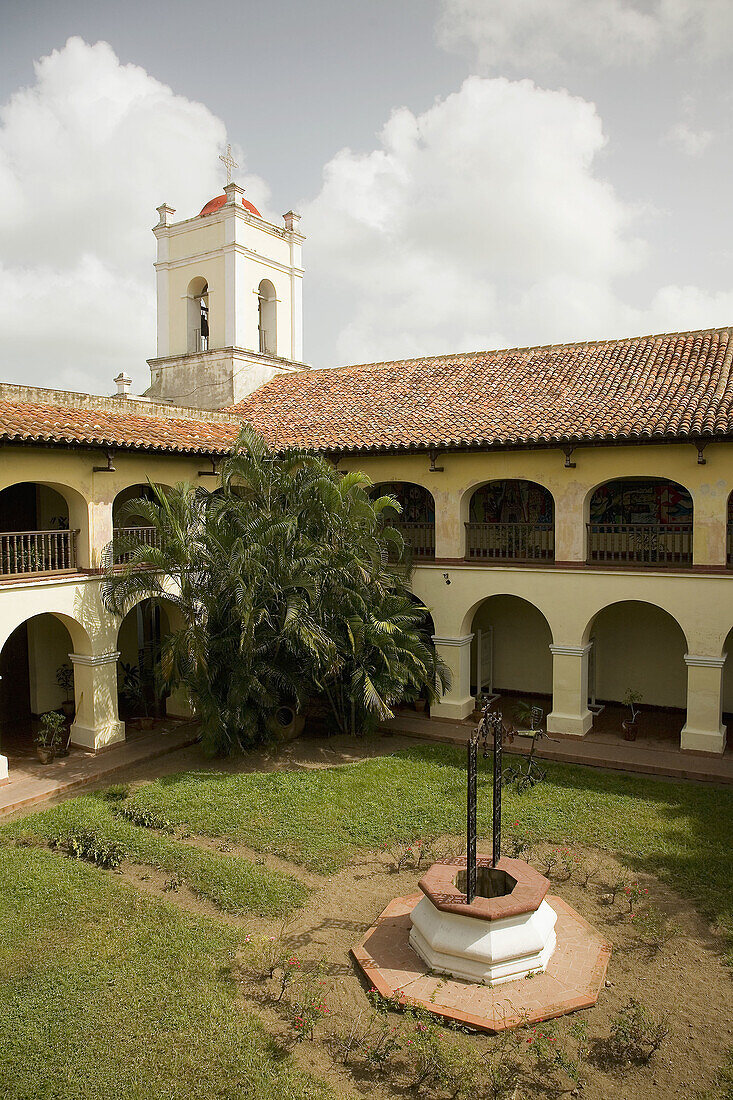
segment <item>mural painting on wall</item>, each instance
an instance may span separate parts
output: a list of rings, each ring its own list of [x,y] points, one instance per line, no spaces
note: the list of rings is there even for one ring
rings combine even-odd
[[[434,523],[434,503],[431,495],[421,486],[409,483],[385,483],[374,486],[373,495],[390,495],[396,497],[402,508],[402,512],[395,522],[401,523]]]
[[[518,523],[553,524],[553,503],[550,494],[542,487],[532,482],[517,480],[507,480],[488,484],[477,490],[472,497],[470,509],[470,523]]]
[[[689,494],[683,487],[671,482],[645,482],[620,480],[601,487],[595,492],[591,501],[590,514],[590,523],[605,524],[650,524],[654,525],[687,524],[692,523],[693,505]]]

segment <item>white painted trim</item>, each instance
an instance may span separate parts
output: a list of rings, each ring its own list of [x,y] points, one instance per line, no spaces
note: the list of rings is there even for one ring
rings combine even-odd
[[[230,242],[217,249],[170,261],[158,261],[153,265],[156,270],[172,270],[190,265],[193,261],[204,262],[216,259],[220,256],[232,252],[240,255],[259,264],[288,275],[292,274],[303,278],[304,268],[295,267],[270,258],[248,248],[240,243]]]
[[[114,651],[96,655],[88,655],[71,653],[68,655],[73,664],[77,664],[92,667],[96,667],[111,663],[115,663],[120,656],[120,651]]]
[[[564,655],[581,657],[590,652],[592,648],[592,643],[587,644],[579,647],[573,646],[559,646],[552,644],[548,645],[552,655]]]
[[[719,658],[697,655],[685,654],[684,659],[687,666],[700,667],[723,668],[725,664],[726,660],[725,656]]]
[[[461,647],[470,644],[475,634],[472,633],[467,635],[456,638],[452,637],[445,637],[434,635],[432,637],[432,641],[436,644]]]

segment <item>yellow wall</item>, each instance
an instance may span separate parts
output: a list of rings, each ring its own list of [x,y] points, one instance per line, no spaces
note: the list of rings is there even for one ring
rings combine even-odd
[[[479,616],[495,616],[496,685],[519,691],[548,691],[551,668],[556,694],[565,693],[559,720],[576,722],[568,732],[579,734],[587,729],[582,692],[582,650],[595,630],[599,641],[597,696],[622,697],[635,666],[644,668],[644,702],[662,705],[683,706],[689,683],[696,694],[687,703],[694,711],[692,747],[719,752],[720,734],[714,732],[722,678],[724,707],[733,711],[733,671],[716,667],[733,624],[733,573],[725,569],[725,539],[728,497],[733,487],[733,446],[712,443],[705,451],[707,465],[699,465],[691,444],[577,449],[573,455],[577,468],[566,470],[560,450],[439,455],[444,472],[429,472],[429,456],[379,456],[342,459],[339,469],[362,469],[376,482],[402,481],[420,484],[432,493],[436,507],[436,562],[417,564],[412,582],[415,592],[431,609],[443,654],[458,671],[456,686],[446,699],[444,716],[462,715],[470,711],[470,636],[477,611],[491,595],[503,598],[479,611]],[[695,570],[616,569],[585,565],[585,528],[588,502],[596,486],[612,478],[632,476],[666,477],[685,486],[693,497]],[[170,485],[183,480],[215,489],[217,481],[196,476],[205,464],[199,459],[116,452],[114,473],[93,473],[93,465],[105,465],[102,452],[7,447],[0,468],[0,489],[21,481],[44,483],[63,493],[68,503],[71,528],[79,528],[79,561],[82,568],[96,567],[112,532],[112,501],[120,490],[148,479]],[[483,483],[500,477],[525,478],[546,486],[555,499],[557,563],[539,567],[464,563],[463,527],[472,491]],[[102,655],[116,650],[118,624],[100,605],[98,578],[45,578],[1,584],[0,645],[17,625],[36,614],[55,611],[69,628],[76,653]],[[679,625],[682,635],[660,625],[662,617],[638,605],[627,623],[618,608],[593,621],[603,609],[624,601],[652,604],[666,611]],[[521,597],[540,611],[550,626],[539,629],[535,612],[513,608],[507,596]],[[112,676],[95,666],[85,677]],[[548,656],[550,634],[558,653]],[[693,658],[688,669],[682,658],[685,652]],[[59,660],[51,654],[52,675]],[[573,713],[569,700],[578,695]]]
[[[648,604],[637,602],[616,604],[602,611],[593,624],[594,652],[596,671],[596,695],[599,700],[622,701],[628,688],[641,693],[643,704],[684,708],[686,700],[685,638],[677,624],[664,612]]]
[[[472,632],[493,628],[493,687],[500,690],[541,694],[550,694],[552,690],[552,659],[549,647],[552,640],[549,626],[540,613],[530,604],[510,596],[497,595],[482,604],[473,618]],[[474,638],[472,650],[472,670],[476,669],[476,643]],[[472,684],[476,684],[475,671],[472,672]]]
[[[38,714],[58,708],[64,700],[64,694],[56,681],[56,670],[61,665],[70,663],[68,655],[73,649],[68,631],[61,621],[49,614],[44,614],[28,621],[28,640],[30,707],[32,714]]]

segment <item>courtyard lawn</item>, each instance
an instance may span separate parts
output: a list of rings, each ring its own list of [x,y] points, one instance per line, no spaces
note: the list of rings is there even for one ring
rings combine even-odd
[[[170,903],[151,900],[92,866],[64,858],[43,848],[3,846],[0,851],[0,1054],[3,1097],[9,1100],[122,1100],[211,1100],[271,1100],[327,1100],[331,1093],[292,1068],[289,1058],[274,1046],[256,1019],[236,1004],[236,990],[226,971],[238,943],[239,930],[181,914]]]
[[[361,852],[391,842],[462,831],[465,811],[465,751],[445,745],[415,746],[358,763],[326,769],[230,774],[207,769],[164,778],[135,791],[133,801],[201,834],[225,837],[259,850],[276,852],[319,872],[338,870]],[[628,856],[633,866],[659,876],[677,891],[694,899],[701,911],[733,935],[733,790],[601,772],[578,766],[547,764],[548,781],[519,796],[510,786],[504,790],[503,815],[506,832],[530,831],[547,841],[596,845]],[[491,768],[482,760],[479,784],[479,829],[490,834]]]
[[[307,895],[307,888],[295,877],[279,871],[272,871],[230,853],[205,851],[174,839],[166,833],[138,826],[118,816],[114,804],[99,796],[83,796],[65,802],[49,810],[34,814],[0,830],[0,835],[62,841],[71,833],[86,830],[105,841],[120,844],[126,859],[181,877],[198,894],[227,912],[258,915],[268,917],[283,916],[302,905]]]
[[[162,1100],[186,1098],[327,1100],[329,1088],[303,1075],[243,1006],[229,969],[246,932],[243,928],[182,911],[173,894],[154,898],[115,875],[50,849],[47,843],[83,829],[121,845],[128,860],[180,876],[197,893],[224,911],[273,920],[307,905],[310,891],[294,874],[273,870],[233,852],[194,847],[195,833],[279,855],[318,871],[332,873],[384,846],[461,832],[465,809],[465,753],[448,746],[412,746],[394,754],[329,768],[240,773],[200,770],[163,778],[135,789],[125,803],[150,810],[176,824],[176,835],[134,824],[119,815],[119,806],[99,793],[76,798],[0,827],[0,1049],[7,1100],[91,1100],[97,1097]],[[561,765],[548,765],[548,780],[524,794],[505,789],[505,833],[530,832],[551,843],[587,844],[618,852],[627,867],[655,875],[692,900],[708,918],[733,933],[733,791],[632,777]],[[489,833],[491,770],[483,761],[479,789],[480,829]]]

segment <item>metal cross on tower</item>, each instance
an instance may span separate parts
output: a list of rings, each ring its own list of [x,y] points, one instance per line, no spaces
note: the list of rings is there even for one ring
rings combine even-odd
[[[233,159],[231,144],[227,144],[226,155],[219,155],[219,158],[225,166],[227,171],[227,185],[232,182],[232,169],[239,167],[238,163]]]
[[[493,761],[494,767],[493,786],[492,859],[492,864],[495,868],[501,857],[501,799],[503,727],[501,713],[490,710],[488,702],[482,712],[482,716],[478,726],[468,740],[467,811],[467,903],[471,904],[476,896],[477,878],[477,769],[478,747],[481,742],[484,759],[489,757],[489,741],[493,739]]]

